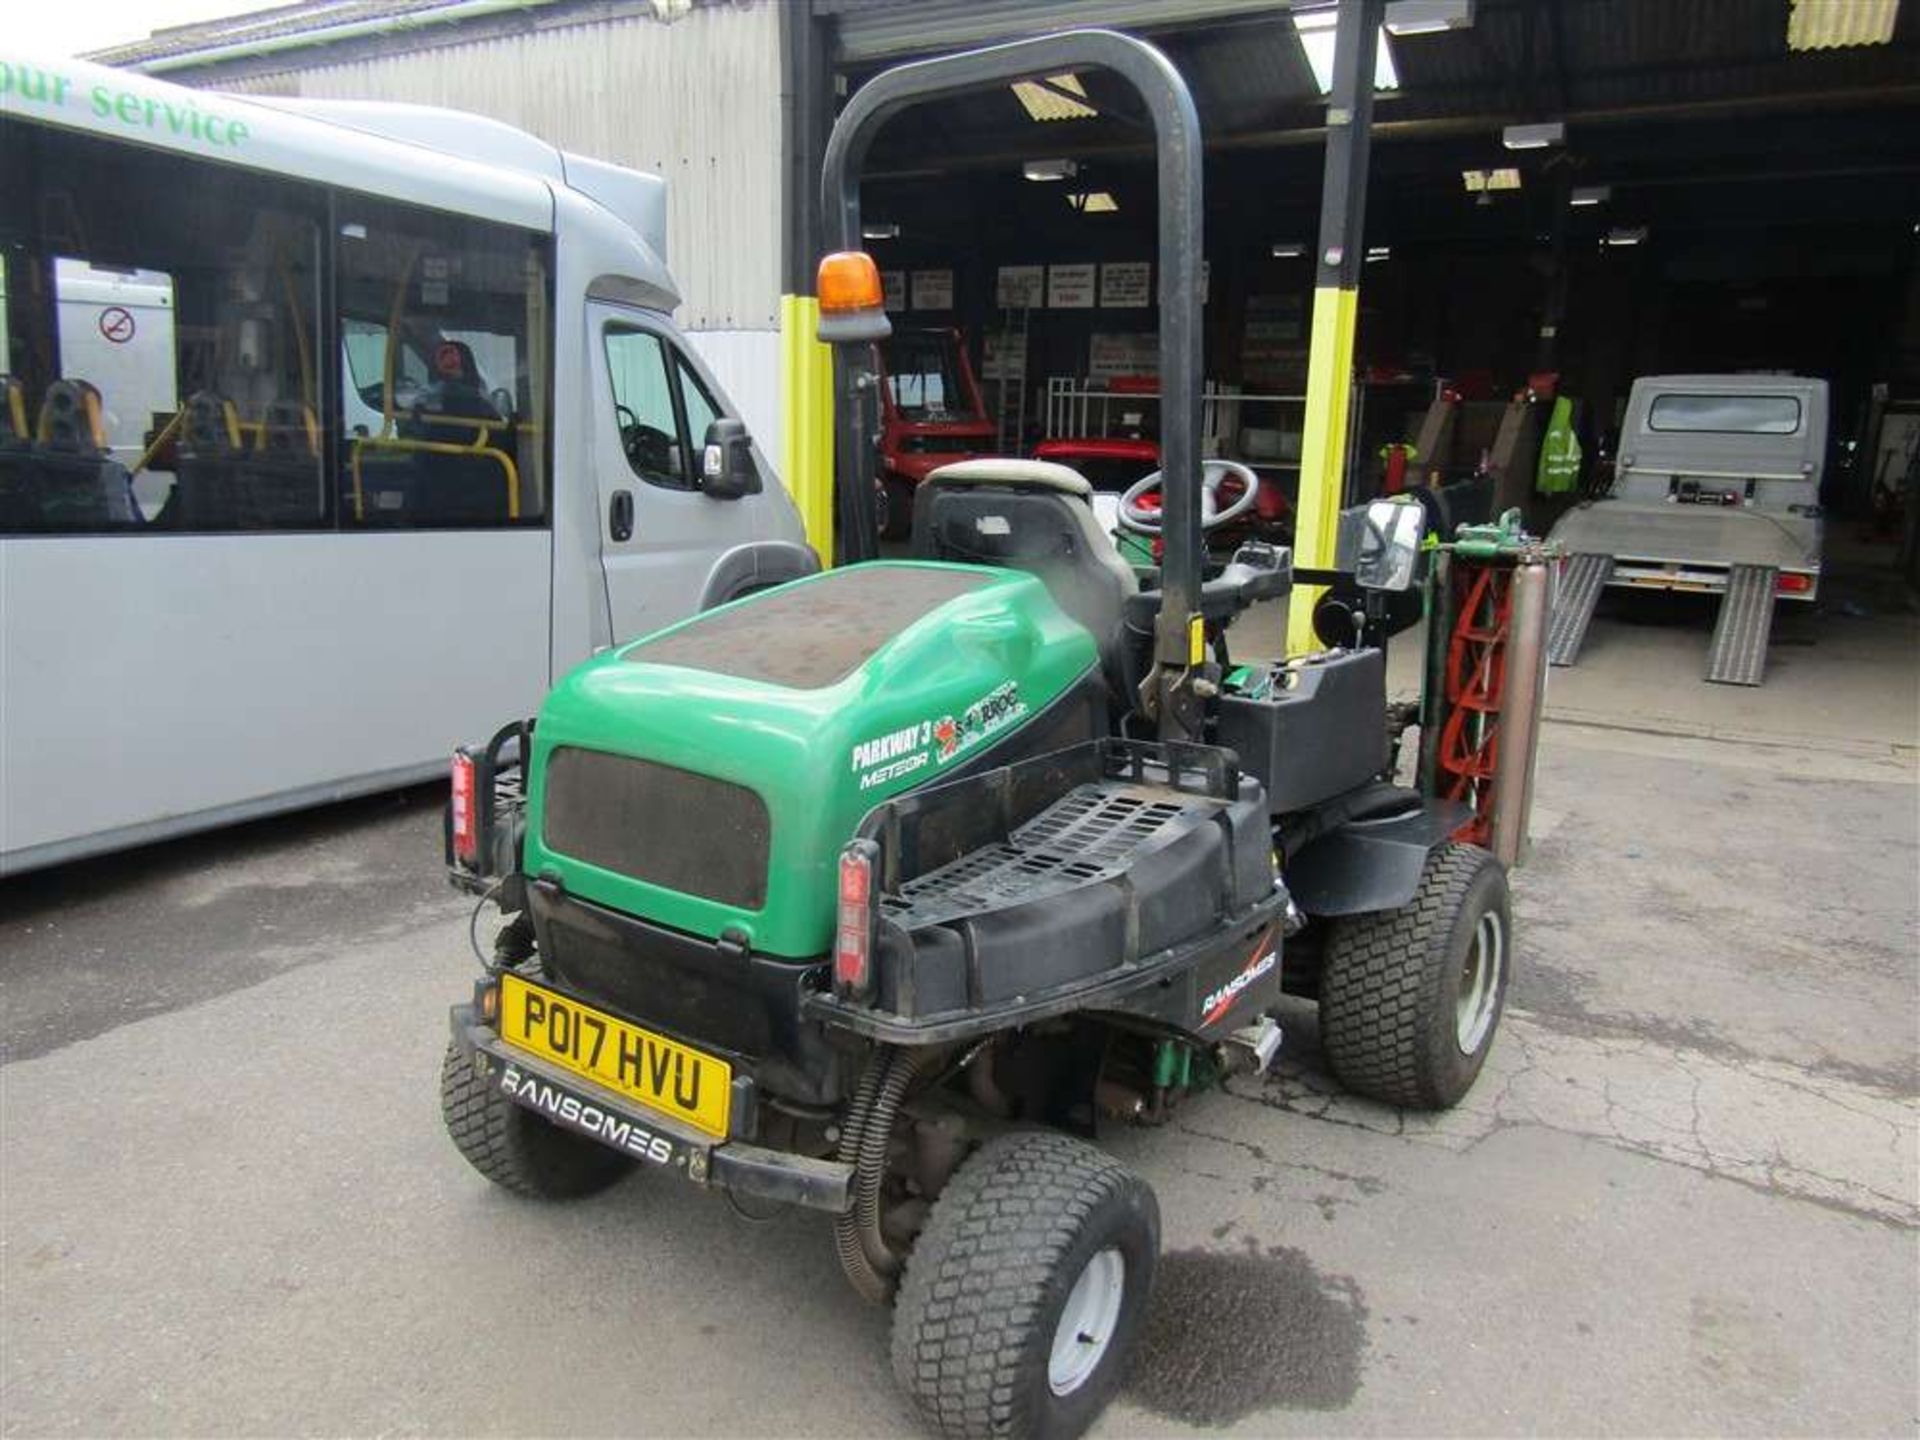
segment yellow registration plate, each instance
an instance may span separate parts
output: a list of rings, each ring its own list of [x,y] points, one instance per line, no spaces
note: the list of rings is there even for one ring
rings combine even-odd
[[[723,1061],[509,974],[502,977],[499,1014],[501,1038],[509,1044],[717,1137],[727,1135],[732,1067]]]

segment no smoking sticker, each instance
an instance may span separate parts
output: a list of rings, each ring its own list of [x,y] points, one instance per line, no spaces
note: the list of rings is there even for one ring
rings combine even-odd
[[[111,306],[102,310],[97,323],[101,334],[111,343],[122,344],[131,340],[137,331],[134,316],[125,307]]]

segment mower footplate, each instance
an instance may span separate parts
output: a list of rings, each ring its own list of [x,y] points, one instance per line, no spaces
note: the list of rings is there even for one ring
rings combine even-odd
[[[677,1171],[693,1182],[733,1194],[840,1214],[849,1207],[852,1167],[841,1163],[773,1150],[732,1138],[717,1139],[678,1119],[656,1112],[506,1043],[472,1004],[452,1007],[451,1026],[454,1042],[506,1098],[555,1125],[581,1135],[650,1166]]]

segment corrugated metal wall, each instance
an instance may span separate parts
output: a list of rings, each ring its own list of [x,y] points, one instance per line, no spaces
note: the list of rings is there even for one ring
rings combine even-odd
[[[687,330],[776,331],[780,289],[780,61],[777,0],[698,8],[669,24],[641,16],[578,25],[219,82],[224,89],[326,98],[402,101],[473,111],[506,121],[566,149],[659,173],[669,181],[668,263],[685,297],[677,321]]]

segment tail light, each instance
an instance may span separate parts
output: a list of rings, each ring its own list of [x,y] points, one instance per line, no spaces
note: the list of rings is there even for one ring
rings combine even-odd
[[[845,998],[863,998],[871,991],[873,932],[873,858],[878,848],[870,841],[853,841],[843,850],[840,858],[834,971],[835,991]]]
[[[478,845],[475,766],[472,757],[464,751],[456,751],[452,757],[450,808],[453,853],[458,862],[471,865],[477,860]]]
[[[1782,573],[1776,579],[1776,593],[1785,594],[1804,594],[1811,591],[1814,584],[1812,575],[1796,573]]]

